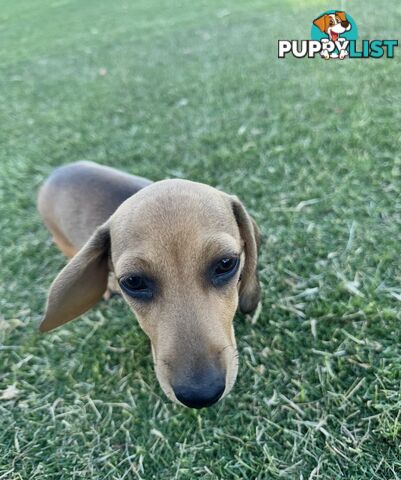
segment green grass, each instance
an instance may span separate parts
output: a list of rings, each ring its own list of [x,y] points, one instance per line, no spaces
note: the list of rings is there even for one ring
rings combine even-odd
[[[311,20],[333,4],[318,2],[243,0],[236,2],[205,0],[200,2],[37,0],[1,3],[0,14],[0,166],[1,178],[0,393],[15,384],[14,398],[0,400],[0,480],[66,479],[327,479],[401,479],[401,338],[400,319],[401,282],[400,259],[401,225],[401,66],[399,49],[394,60],[327,62],[316,60],[277,59],[277,38],[308,38]],[[240,354],[239,378],[230,396],[212,408],[197,412],[171,404],[162,393],[154,375],[148,341],[120,297],[99,305],[80,319],[46,336],[37,331],[49,284],[65,261],[52,243],[35,210],[36,189],[55,166],[81,159],[94,160],[154,179],[182,177],[208,183],[242,198],[264,233],[259,270],[263,286],[263,309],[256,323],[238,315],[235,321]],[[398,38],[401,19],[400,2],[389,0],[383,8],[371,1],[349,1],[346,8],[357,22],[361,38]]]

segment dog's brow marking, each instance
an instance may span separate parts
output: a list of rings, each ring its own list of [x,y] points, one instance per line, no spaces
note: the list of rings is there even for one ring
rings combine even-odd
[[[239,252],[236,245],[230,243],[230,246],[226,242],[222,243],[216,242],[212,241],[207,242],[205,246],[205,250],[208,256],[213,260],[227,256],[231,256],[240,257],[244,250],[244,245],[241,245]]]
[[[124,258],[117,261],[117,267],[119,271],[119,278],[133,273],[145,273],[148,271],[153,271],[152,265],[150,261],[140,256],[124,256]]]

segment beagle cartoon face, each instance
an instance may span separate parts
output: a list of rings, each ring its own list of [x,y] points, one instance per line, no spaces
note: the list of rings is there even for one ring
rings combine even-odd
[[[336,11],[335,13],[325,14],[314,20],[313,24],[319,28],[320,30],[328,35],[330,41],[336,42],[343,33],[347,31],[351,30],[352,27],[350,23],[347,19],[345,12],[341,11]]]

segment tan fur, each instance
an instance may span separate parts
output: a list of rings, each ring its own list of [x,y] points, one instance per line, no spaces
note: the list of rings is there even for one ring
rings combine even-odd
[[[49,225],[48,226],[48,227],[50,231],[53,235],[53,241],[67,258],[71,258],[76,254],[78,250],[72,245],[69,242],[57,229],[56,227]]]
[[[238,304],[244,313],[256,309],[260,294],[256,268],[258,246],[260,239],[258,228],[239,200],[206,185],[184,180],[166,180],[154,183],[141,179],[147,185],[138,189],[137,177],[131,177],[133,194],[122,201],[113,213],[105,210],[101,197],[109,192],[111,180],[102,185],[97,175],[102,167],[91,164],[87,182],[97,184],[96,188],[86,188],[84,183],[72,197],[64,194],[64,190],[71,192],[76,178],[82,176],[80,170],[89,166],[85,164],[72,164],[63,188],[59,177],[57,189],[52,183],[51,177],[42,189],[39,199],[39,209],[47,224],[55,224],[72,246],[82,247],[56,278],[51,286],[45,315],[40,327],[41,331],[49,331],[81,315],[100,299],[106,288],[110,271],[118,278],[139,270],[157,280],[158,292],[150,303],[139,302],[123,292],[123,297],[135,314],[142,328],[150,339],[157,377],[164,391],[173,401],[177,401],[171,385],[186,380],[199,365],[213,365],[225,371],[226,386],[223,396],[231,390],[237,374],[237,359],[233,320]],[[235,278],[223,288],[215,288],[205,280],[206,271],[215,259],[230,254],[241,254],[241,264]],[[84,210],[86,219],[95,216],[98,224],[89,232],[86,223],[79,217],[75,223],[73,215]],[[77,246],[73,240],[86,237],[86,243]],[[114,181],[120,172],[113,170]]]
[[[336,10],[335,15],[339,17],[341,21],[347,21],[346,13],[343,11],[337,11]]]
[[[329,18],[330,18],[328,14],[324,14],[313,21],[313,24],[317,26],[322,32],[326,32],[329,24]]]

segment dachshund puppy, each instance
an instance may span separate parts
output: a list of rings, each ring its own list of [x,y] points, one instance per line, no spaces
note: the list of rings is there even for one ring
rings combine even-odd
[[[40,326],[41,332],[47,332],[80,316],[97,303],[108,290],[118,290],[135,315],[150,341],[157,377],[162,388],[170,399],[188,407],[199,408],[210,406],[226,395],[235,384],[238,363],[233,318],[238,306],[243,313],[253,312],[259,302],[260,290],[257,274],[257,255],[260,237],[258,228],[238,199],[209,186],[185,180],[174,179],[154,182],[90,162],[79,162],[56,169],[41,188],[38,199],[38,209],[56,244],[70,260],[54,280],[49,292],[45,315]]]

